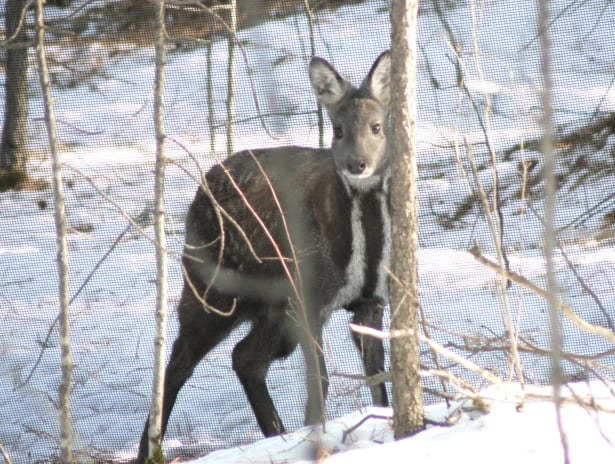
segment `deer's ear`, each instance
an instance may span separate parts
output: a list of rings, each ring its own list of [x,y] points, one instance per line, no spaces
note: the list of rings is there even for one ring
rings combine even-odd
[[[335,69],[332,65],[322,58],[315,57],[311,59],[309,67],[309,75],[313,90],[318,100],[330,110],[334,107],[346,96],[350,89],[350,85]]]
[[[362,85],[362,89],[366,90],[370,96],[379,101],[380,104],[385,107],[389,105],[390,97],[390,70],[391,60],[389,51],[385,51],[377,58]]]

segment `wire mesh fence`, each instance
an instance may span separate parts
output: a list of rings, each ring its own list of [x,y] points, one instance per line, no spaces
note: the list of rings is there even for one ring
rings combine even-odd
[[[546,286],[543,253],[543,160],[540,151],[540,64],[535,2],[497,1],[422,1],[419,22],[418,113],[420,230],[419,273],[422,334],[504,380],[549,384],[551,367],[548,305],[539,290]],[[47,6],[48,50],[64,168],[68,213],[72,327],[74,356],[73,417],[79,459],[128,459],[134,455],[148,411],[152,370],[155,294],[155,259],[152,239],[155,142],[152,116],[154,61],[151,5],[146,2],[75,2]],[[227,2],[171,2],[167,8],[168,55],[165,111],[169,160],[166,182],[167,229],[170,258],[170,308],[178,303],[183,278],[180,263],[186,213],[204,172],[236,150],[287,145],[329,146],[332,129],[321,122],[306,69],[311,55],[323,56],[357,85],[379,53],[390,47],[389,1],[344,2],[238,1],[234,25]],[[554,1],[551,28],[554,52],[557,200],[557,275],[563,311],[564,370],[568,380],[614,379],[615,257],[615,90],[612,27],[615,11],[613,1]],[[49,157],[34,59],[30,51],[28,138],[28,181],[22,189],[0,192],[0,424],[0,440],[16,463],[49,462],[58,454],[57,392],[60,356],[56,322],[58,301]],[[262,436],[231,365],[231,349],[250,329],[243,323],[199,364],[174,408],[164,444],[170,456],[188,456],[257,440]],[[348,325],[350,315],[338,310],[325,327],[324,348],[331,382],[326,415],[333,418],[371,403],[370,396]],[[422,359],[427,404],[476,391],[488,383],[484,377],[424,345]],[[288,430],[302,426],[306,395],[303,358],[299,349],[285,360],[275,361],[267,377],[270,391]],[[503,271],[511,279],[504,293],[499,283]],[[178,332],[171,310],[169,340]],[[10,71],[3,62],[0,76],[4,84]],[[0,101],[7,99],[6,88],[0,84]],[[503,261],[497,259],[497,243],[503,249]],[[514,350],[521,361],[515,370]]]

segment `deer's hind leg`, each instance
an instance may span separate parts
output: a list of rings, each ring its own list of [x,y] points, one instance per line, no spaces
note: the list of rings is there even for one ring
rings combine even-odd
[[[236,317],[225,317],[207,311],[191,289],[189,285],[185,285],[178,307],[180,326],[179,334],[174,342],[169,362],[166,369],[164,384],[162,416],[162,436],[164,436],[170,416],[180,390],[192,375],[195,368],[205,355],[227,336],[236,322]],[[148,437],[149,417],[142,433],[137,461],[139,463],[144,461],[148,450]],[[212,304],[217,304],[221,307],[231,306],[232,299],[212,291],[207,301]]]
[[[266,437],[277,435],[283,433],[285,429],[269,393],[266,383],[266,376],[271,363],[275,359],[284,358],[294,351],[298,343],[296,331],[293,327],[294,323],[287,314],[285,306],[272,306],[263,309],[253,321],[253,325],[249,334],[235,346],[232,357],[234,369],[243,387],[261,430]]]

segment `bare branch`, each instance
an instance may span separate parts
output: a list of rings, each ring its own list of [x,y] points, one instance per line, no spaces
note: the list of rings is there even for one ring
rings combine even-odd
[[[237,4],[236,0],[229,0],[228,11],[230,20],[227,59],[227,85],[226,108],[227,112],[226,131],[226,139],[227,157],[233,153],[233,135],[235,104],[235,58],[234,53],[237,34]]]
[[[279,260],[290,283],[294,292],[297,296],[301,295],[297,287],[292,274],[286,263],[288,261],[288,257],[284,256],[278,244],[266,225],[254,208],[240,187],[234,179],[227,167],[222,164],[222,169],[229,180],[232,186],[238,194],[247,208],[259,225],[267,238],[275,250],[276,256]],[[270,192],[275,198],[276,194],[275,191]]]
[[[420,320],[422,327],[423,332],[427,338],[431,338],[426,316],[422,305],[419,304]],[[437,369],[442,370],[439,356],[436,350],[431,350],[432,356]],[[441,381],[442,388],[444,392],[448,392],[447,390],[447,386],[443,379],[440,379]],[[450,401],[447,397],[446,400],[447,406],[450,406]]]
[[[85,135],[93,136],[97,136],[102,135],[106,132],[104,130],[94,131],[89,131],[78,127],[66,121],[57,118],[56,122],[67,126]],[[32,121],[36,122],[43,121],[44,123],[44,118],[32,118]]]
[[[190,6],[207,12],[213,16],[223,27],[230,35],[234,43],[240,50],[245,65],[247,69],[246,75],[250,85],[251,93],[257,114],[261,123],[261,126],[268,136],[277,141],[277,138],[269,130],[264,120],[257,96],[256,89],[248,59],[247,54],[243,45],[238,39],[236,34],[236,30],[223,19],[217,12],[219,10],[228,10],[231,5],[221,5],[210,7],[206,6],[198,0],[165,0],[166,4],[185,6]]]
[[[179,163],[172,159],[169,159],[169,162],[175,165],[191,178],[194,180],[197,185],[200,185],[215,209],[220,212],[221,215],[233,225],[243,238],[250,252],[256,261],[260,263],[264,258],[259,257],[253,247],[251,242],[242,226],[223,208],[211,192],[204,172],[194,154],[190,152],[186,146],[176,139],[167,135],[167,138],[180,147],[191,159],[195,164],[201,175],[201,179],[198,179],[184,167]],[[219,226],[223,231],[223,223],[221,218],[217,218]],[[204,246],[210,246],[208,244]]]
[[[216,307],[207,302],[206,299],[208,291],[212,286],[218,270],[220,266],[220,261],[218,261],[218,266],[214,274],[214,278],[209,282],[208,287],[203,294],[203,296],[200,295],[198,290],[194,284],[186,270],[185,266],[182,265],[182,272],[184,276],[186,282],[187,282],[195,297],[203,306],[207,310],[216,314],[223,317],[229,317],[234,314],[236,307],[237,303],[237,299],[235,296],[230,309],[226,310],[223,310]]]
[[[566,253],[563,245],[556,235],[554,235],[554,241],[567,265],[581,286],[583,290],[589,294],[596,304],[605,318],[610,329],[615,332],[615,324],[608,310],[604,306],[598,296],[589,286],[582,277]],[[529,209],[541,222],[544,226],[544,218],[540,216],[534,207],[529,203]]]
[[[48,26],[49,25],[57,24],[72,18],[88,6],[96,2],[102,0],[86,0],[67,15],[53,20],[48,22]]]
[[[13,462],[10,456],[2,444],[1,442],[0,444],[0,454],[2,455],[5,462],[5,464],[13,464]]]
[[[118,211],[130,224],[133,228],[153,244],[156,245],[155,239],[148,235],[148,233],[126,212],[124,208],[98,186],[90,176],[88,176],[79,169],[67,163],[63,163],[64,166],[78,174],[92,186],[96,191],[99,194],[107,201],[115,207]],[[166,250],[170,253],[174,252],[170,250]]]
[[[471,147],[466,140],[464,140],[469,161],[471,165],[474,180],[478,188],[479,196],[482,202],[486,219],[494,241],[502,278],[500,281],[500,286],[502,293],[503,303],[503,320],[511,341],[511,353],[514,369],[517,374],[518,380],[523,384],[523,373],[520,359],[517,351],[516,334],[512,322],[507,291],[509,284],[508,278],[509,270],[508,260],[504,252],[502,229],[501,215],[501,211],[496,201],[493,206],[494,210],[490,207],[487,196],[483,188]],[[497,191],[497,175],[494,180],[495,183],[493,196],[497,197],[496,189]],[[494,163],[494,170],[497,169]]]
[[[504,383],[501,379],[485,369],[455,353],[447,349],[433,340],[428,338],[419,332],[411,328],[407,329],[395,330],[385,332],[369,327],[350,323],[351,331],[361,334],[380,339],[392,339],[402,337],[410,336],[416,333],[420,342],[427,344],[431,348],[443,356],[453,361],[468,370],[482,377],[493,384],[500,385]]]
[[[8,48],[14,40],[15,41],[21,32],[25,24],[25,20],[27,12],[34,2],[34,0],[28,0],[22,9],[18,24],[16,29],[11,36],[4,40],[5,41],[0,41],[0,48]],[[27,46],[28,48],[36,43],[35,41],[28,41]]]
[[[575,314],[571,308],[559,300],[557,307],[568,319],[584,331],[598,335],[614,343],[615,343],[615,333],[607,328],[591,324]],[[537,286],[522,276],[512,271],[507,271],[507,278],[520,285],[530,290],[545,299],[548,299],[549,295],[548,292]],[[486,266],[499,273],[502,272],[501,268],[495,263],[491,261],[483,255],[478,247],[474,246],[469,251],[477,261]]]
[[[80,286],[70,299],[69,304],[70,306],[87,285],[95,273],[116,247],[132,226],[129,223],[126,228],[120,233],[111,246],[91,270]],[[53,330],[58,321],[60,316],[58,315],[50,326],[44,340],[41,344],[41,348],[38,357],[25,380],[15,387],[14,392],[28,384],[41,361]]]

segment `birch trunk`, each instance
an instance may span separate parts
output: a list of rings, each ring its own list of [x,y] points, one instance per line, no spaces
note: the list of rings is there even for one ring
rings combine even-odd
[[[69,303],[68,253],[67,240],[65,201],[63,187],[62,169],[56,131],[56,124],[48,70],[44,46],[45,29],[43,9],[44,0],[37,0],[36,16],[37,28],[36,52],[38,64],[39,78],[43,96],[45,113],[45,119],[49,142],[52,161],[54,201],[54,215],[56,231],[57,262],[59,289],[59,301],[60,311],[59,324],[61,355],[61,367],[62,375],[59,390],[60,418],[60,437],[61,463],[66,464],[73,463],[72,444],[71,401],[72,371],[73,369],[71,343]]]
[[[156,136],[155,200],[155,212],[154,223],[156,247],[157,288],[156,311],[156,333],[154,347],[154,358],[152,396],[150,411],[148,437],[149,435],[148,463],[164,463],[161,442],[161,425],[166,355],[167,315],[167,261],[165,223],[164,194],[164,184],[166,157],[165,150],[164,101],[165,70],[166,56],[164,19],[165,21],[164,0],[158,0],[156,4],[157,29],[155,42],[156,56],[156,65],[154,89],[154,120]]]

